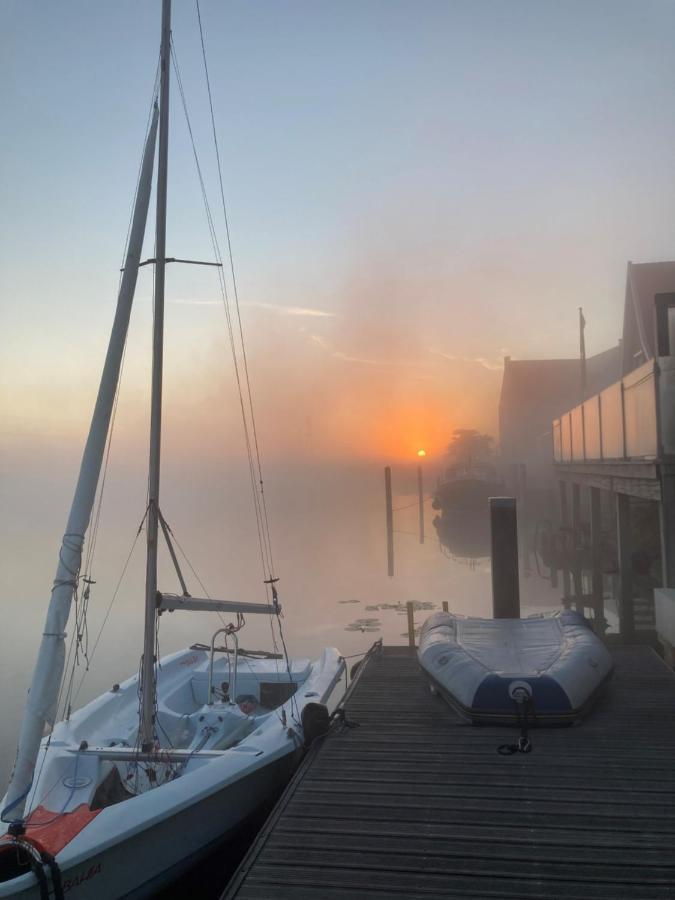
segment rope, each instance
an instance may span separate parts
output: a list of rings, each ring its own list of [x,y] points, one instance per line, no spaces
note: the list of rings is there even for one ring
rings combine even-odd
[[[516,715],[518,726],[520,729],[520,735],[516,743],[506,744],[502,744],[497,748],[497,752],[501,755],[511,755],[517,752],[526,754],[532,752],[532,743],[528,734],[528,716],[531,711],[534,718],[534,704],[532,696],[523,689],[518,689],[514,694],[514,701],[516,709]]]
[[[405,510],[410,508],[419,506],[419,498],[417,500],[408,504],[398,507],[392,509],[393,513]],[[423,498],[423,503],[426,503],[434,499],[431,495]]]

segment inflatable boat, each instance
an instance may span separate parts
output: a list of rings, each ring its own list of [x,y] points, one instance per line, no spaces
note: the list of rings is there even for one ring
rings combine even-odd
[[[592,631],[588,622],[577,612],[566,610],[554,615],[519,619],[486,619],[466,617],[440,612],[429,617],[421,629],[418,659],[434,690],[438,691],[456,711],[472,722],[516,724],[520,713],[519,706],[525,699],[535,724],[570,724],[584,716],[598,697],[612,673],[612,659],[604,644]]]

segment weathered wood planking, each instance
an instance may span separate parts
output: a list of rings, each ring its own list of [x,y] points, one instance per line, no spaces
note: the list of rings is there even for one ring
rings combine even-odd
[[[534,750],[530,755],[498,756],[496,746],[505,740],[505,729],[464,725],[439,698],[432,697],[410,648],[388,648],[367,663],[346,710],[359,727],[334,732],[307,758],[223,896],[223,900],[309,900],[409,898],[465,898],[650,900],[675,896],[675,676],[649,647],[639,646],[613,649],[617,670],[608,694],[582,726],[533,731]]]

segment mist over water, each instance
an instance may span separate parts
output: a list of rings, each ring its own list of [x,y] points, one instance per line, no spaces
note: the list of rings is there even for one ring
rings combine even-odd
[[[320,465],[277,463],[268,468],[267,493],[285,636],[290,654],[315,657],[325,645],[336,645],[345,656],[365,651],[378,636],[388,644],[406,644],[407,617],[395,609],[367,610],[368,606],[404,603],[409,600],[439,605],[446,599],[454,612],[491,616],[491,574],[485,533],[471,534],[471,523],[464,522],[452,547],[440,547],[429,499],[425,504],[426,542],[419,545],[415,466],[394,466],[395,578],[387,577],[383,473],[380,464]],[[1,521],[2,568],[0,585],[6,602],[0,659],[0,678],[4,722],[0,744],[0,782],[5,785],[13,761],[23,706],[42,629],[77,462],[35,445],[31,454],[13,453],[17,477],[4,479],[2,501],[17,514]],[[224,599],[263,600],[264,592],[249,486],[237,465],[196,467],[164,471],[162,507],[179,543],[209,594]],[[143,476],[111,470],[104,499],[88,618],[90,652],[94,645],[145,509]],[[142,532],[75,705],[80,706],[137,671],[141,650],[144,594],[145,536]],[[160,618],[160,649],[163,656],[197,641],[207,642],[221,622],[214,614],[175,612]],[[536,574],[527,579],[520,564],[524,614],[555,606],[559,598]],[[272,649],[268,617],[250,616],[239,640],[247,649]],[[161,551],[160,589],[181,592],[167,553]],[[202,590],[188,564],[181,558],[189,590],[197,597]],[[372,630],[345,630],[363,618],[377,620]],[[425,494],[430,495],[434,467],[430,468]],[[84,672],[84,663],[75,672],[76,685]],[[416,612],[417,626],[430,613]]]

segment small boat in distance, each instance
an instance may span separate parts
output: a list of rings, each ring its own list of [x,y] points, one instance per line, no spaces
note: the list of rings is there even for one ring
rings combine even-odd
[[[0,838],[0,898],[92,900],[150,896],[229,835],[281,791],[301,758],[312,714],[325,719],[325,705],[346,665],[336,648],[325,648],[316,659],[289,658],[281,629],[281,611],[272,564],[258,450],[247,371],[241,372],[240,399],[250,466],[266,592],[265,602],[221,600],[190,595],[159,503],[165,263],[191,261],[166,258],[166,219],[170,67],[172,53],[170,0],[163,0],[159,76],[145,145],[114,322],[78,480],[61,549],[41,644],[27,701],[11,780],[0,810],[8,832]],[[93,582],[82,554],[96,499],[115,402],[150,201],[156,144],[158,160],[155,258],[148,260],[155,268],[150,454],[147,505],[141,524],[147,535],[145,617],[140,670],[79,710],[71,713],[69,694],[82,631],[86,629],[83,617]],[[226,615],[207,644],[197,644],[159,660],[156,655],[159,616],[180,611]],[[284,652],[240,651],[237,637],[249,615],[269,616],[273,639],[278,638]],[[157,583],[157,546],[163,537],[183,592],[179,595],[161,591]],[[74,601],[75,612],[67,658],[66,630]]]
[[[447,449],[447,457],[448,463],[439,477],[432,502],[433,508],[443,512],[457,510],[469,510],[486,513],[488,497],[503,494],[503,485],[498,475],[494,461],[493,439],[488,435],[484,435],[470,429],[455,429],[452,440]]]
[[[566,610],[550,616],[538,616],[522,619],[486,619],[460,616],[443,612],[435,613],[426,620],[421,630],[418,653],[419,662],[430,683],[461,716],[474,723],[517,724],[520,716],[520,704],[525,701],[537,725],[570,725],[585,715],[601,693],[612,673],[613,665],[610,653],[583,617],[575,611]]]

